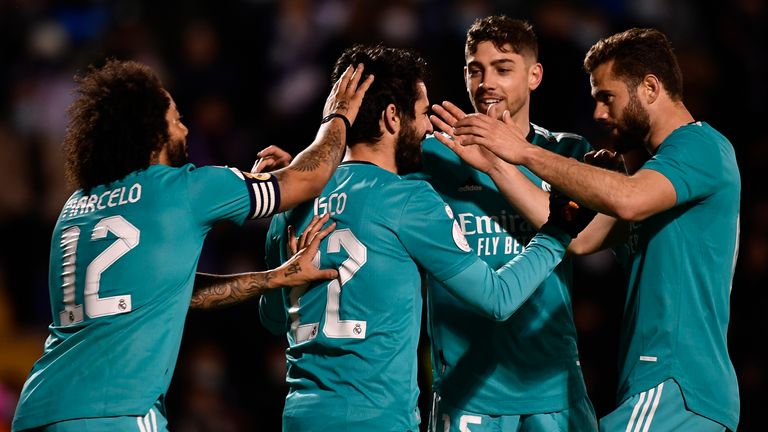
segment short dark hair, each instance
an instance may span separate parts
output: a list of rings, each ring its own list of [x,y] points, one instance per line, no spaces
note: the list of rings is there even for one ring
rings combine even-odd
[[[86,189],[117,180],[134,171],[147,168],[150,164],[153,152],[158,150],[170,139],[166,115],[171,102],[158,78],[148,66],[132,61],[119,61],[110,59],[100,68],[90,66],[85,76],[76,76],[75,80],[79,85],[75,91],[77,97],[68,110],[69,122],[63,145],[65,156],[65,173],[68,180],[76,187]]]
[[[413,50],[387,47],[380,45],[356,45],[344,51],[335,64],[332,76],[335,83],[349,65],[355,66],[361,62],[365,67],[361,81],[371,74],[375,77],[371,86],[367,91],[355,121],[347,138],[349,145],[361,142],[373,142],[381,138],[382,134],[379,124],[381,114],[389,104],[393,104],[402,118],[415,119],[414,107],[419,95],[418,83],[427,80],[427,69],[425,60]]]
[[[506,51],[505,45],[509,44],[513,51],[519,55],[528,54],[532,55],[535,61],[538,59],[538,43],[532,25],[526,21],[517,19],[513,19],[503,15],[494,15],[476,19],[467,32],[467,36],[465,48],[465,55],[475,54],[478,45],[482,42],[488,41],[492,42],[495,47],[502,52]]]
[[[600,40],[591,47],[584,60],[584,69],[591,74],[599,66],[613,60],[612,70],[613,74],[624,79],[629,88],[634,88],[642,82],[646,75],[653,74],[659,79],[672,99],[678,101],[683,99],[683,80],[681,71],[671,45],[666,36],[658,30],[647,28],[633,28]]]

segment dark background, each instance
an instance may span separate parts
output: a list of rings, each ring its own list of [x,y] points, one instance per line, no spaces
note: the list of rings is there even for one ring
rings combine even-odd
[[[174,97],[189,129],[190,157],[195,164],[225,164],[249,170],[257,151],[273,143],[296,154],[314,138],[330,83],[330,66],[344,48],[355,42],[378,42],[420,50],[433,71],[428,86],[431,101],[451,100],[470,111],[462,77],[464,32],[475,18],[498,12],[532,21],[539,38],[545,80],[532,97],[532,121],[548,129],[583,134],[598,148],[607,142],[592,120],[588,78],[580,66],[586,51],[597,39],[634,26],[653,26],[665,32],[675,46],[685,78],[685,102],[697,120],[705,120],[732,140],[742,173],[741,248],[731,299],[730,351],[739,379],[742,413],[739,431],[761,431],[759,397],[766,392],[766,334],[768,239],[768,202],[763,186],[768,165],[765,115],[768,37],[765,0],[706,1],[686,0],[499,1],[479,0],[301,1],[216,1],[154,2],[137,0],[95,1],[0,0],[0,236],[3,246],[0,252],[0,432],[7,430],[26,374],[40,353],[51,318],[46,284],[51,232],[61,206],[71,192],[64,184],[60,147],[75,73],[92,64],[102,64],[106,56],[143,61],[155,68]],[[258,323],[257,301],[224,310],[190,313],[180,356],[168,399],[170,427],[175,431],[224,431],[278,430],[285,389],[283,382],[285,338],[269,335]],[[616,348],[623,301],[623,278],[609,254],[603,253],[577,260],[574,306],[584,373],[598,417],[612,410],[616,381]],[[208,237],[200,263],[200,271],[226,273],[262,269],[266,220],[239,227],[220,225]],[[422,350],[422,364],[427,367],[428,354]],[[427,395],[428,374],[421,377]]]

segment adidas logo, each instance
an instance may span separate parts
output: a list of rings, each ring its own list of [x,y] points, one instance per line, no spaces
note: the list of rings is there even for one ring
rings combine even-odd
[[[471,177],[467,179],[468,180],[464,183],[465,184],[456,189],[459,192],[471,192],[484,190],[482,186],[476,183],[476,181]]]

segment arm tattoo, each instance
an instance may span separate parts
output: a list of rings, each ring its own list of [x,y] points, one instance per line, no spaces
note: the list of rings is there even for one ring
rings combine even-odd
[[[335,164],[341,160],[345,147],[340,135],[342,133],[336,128],[331,128],[323,138],[318,143],[311,145],[303,152],[297,156],[293,163],[287,169],[298,171],[307,172],[315,171],[323,164]]]
[[[270,281],[276,276],[270,271],[227,276],[223,276],[198,273],[195,280],[195,289],[191,300],[190,307],[200,309],[221,307],[237,303],[261,294],[268,287]]]

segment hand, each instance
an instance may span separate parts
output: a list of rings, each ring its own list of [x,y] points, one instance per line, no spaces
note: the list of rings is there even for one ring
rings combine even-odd
[[[591,165],[622,173],[627,175],[623,155],[604,149],[596,151],[591,151],[585,154],[584,158],[584,162]]]
[[[334,85],[326,101],[323,112],[324,117],[332,113],[342,114],[353,124],[366,91],[370,86],[374,79],[373,75],[369,75],[361,84],[360,81],[364,68],[363,64],[359,64],[354,68],[350,65]]]
[[[329,213],[321,217],[314,217],[300,237],[296,238],[292,227],[288,226],[288,252],[294,255],[274,271],[282,279],[277,285],[284,287],[301,287],[315,281],[334,279],[338,277],[338,271],[334,269],[319,269],[319,255],[318,248],[321,241],[334,230],[336,226],[335,222],[320,230],[329,219]]]
[[[288,153],[275,145],[271,145],[257,153],[258,160],[254,164],[251,170],[251,173],[258,173],[277,170],[286,166],[292,161],[292,156]]]
[[[590,209],[580,205],[572,200],[567,196],[553,189],[550,194],[549,201],[549,205],[550,213],[547,222],[555,225],[567,232],[573,238],[577,237],[580,232],[590,223],[596,214],[596,212]]]
[[[460,108],[449,102],[443,102],[442,106],[436,104],[431,107],[437,115],[431,115],[430,119],[434,126],[439,130],[450,136],[439,133],[434,134],[435,138],[453,151],[465,162],[471,166],[487,174],[497,163],[504,162],[490,151],[480,146],[463,146],[456,142],[458,140],[453,133],[453,126],[459,118],[463,118],[467,115]]]
[[[489,150],[505,161],[512,164],[521,164],[524,150],[532,145],[527,141],[521,129],[514,123],[508,110],[502,112],[498,120],[494,105],[488,108],[491,115],[475,113],[467,115],[457,120],[453,126],[453,135],[461,146],[479,145]]]

